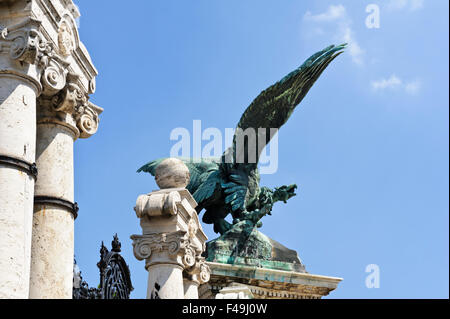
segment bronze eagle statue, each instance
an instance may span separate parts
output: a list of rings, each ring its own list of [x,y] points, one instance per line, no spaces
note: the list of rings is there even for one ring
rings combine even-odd
[[[197,212],[199,213],[204,209],[203,222],[214,225],[214,231],[222,235],[233,226],[225,220],[228,213],[232,215],[234,224],[242,220],[248,220],[258,227],[262,225],[260,220],[265,214],[270,214],[273,204],[278,201],[286,202],[289,198],[295,196],[296,185],[282,186],[273,190],[259,186],[260,178],[258,167],[258,161],[264,146],[268,144],[273,136],[275,131],[285,124],[296,107],[302,100],[315,82],[330,63],[343,52],[346,44],[336,46],[332,45],[314,54],[309,58],[298,68],[287,75],[278,82],[261,92],[244,112],[237,126],[232,146],[225,151],[221,158],[195,160],[188,158],[180,158],[188,167],[190,174],[190,181],[187,188],[198,203]],[[166,158],[162,158],[150,162],[139,168],[137,172],[143,171],[155,175],[156,168]],[[244,133],[250,128],[258,132],[253,139]]]

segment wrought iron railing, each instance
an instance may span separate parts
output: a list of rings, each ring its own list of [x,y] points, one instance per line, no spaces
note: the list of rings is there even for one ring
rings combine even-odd
[[[113,239],[111,252],[108,250],[102,242],[100,250],[100,260],[97,264],[100,272],[100,283],[97,288],[89,287],[86,281],[83,280],[78,265],[74,261],[74,272],[73,299],[129,299],[131,291],[133,290],[129,268],[121,254],[121,244],[116,234]]]

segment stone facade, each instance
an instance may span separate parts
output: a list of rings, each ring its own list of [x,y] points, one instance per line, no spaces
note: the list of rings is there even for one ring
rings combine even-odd
[[[95,90],[95,79],[97,72],[86,49],[79,38],[76,20],[81,15],[71,0],[0,0],[0,252],[0,298],[72,298],[73,244],[74,222],[78,209],[74,199],[73,142],[79,138],[88,138],[96,132],[102,109],[89,101],[89,97]]]

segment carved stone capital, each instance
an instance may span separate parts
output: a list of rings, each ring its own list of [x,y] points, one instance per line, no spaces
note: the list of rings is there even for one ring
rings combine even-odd
[[[202,250],[192,242],[189,232],[182,231],[178,231],[173,233],[166,233],[139,235],[132,235],[131,238],[133,241],[133,253],[138,260],[146,260],[146,268],[155,263],[177,264],[184,269],[184,273],[187,278],[200,284],[205,283],[209,281],[211,271],[209,267],[206,263],[204,257],[201,257]]]
[[[183,231],[176,231],[178,232],[138,235],[132,235],[131,238],[133,241],[133,253],[138,260],[146,260],[146,269],[153,263],[173,264],[177,264],[185,269],[194,267],[195,266],[199,251],[192,243],[187,232]]]
[[[77,109],[75,116],[76,124],[77,122],[77,127],[80,131],[80,138],[88,138],[97,132],[99,123],[99,114],[104,110],[96,105],[88,101],[88,104],[83,105]]]
[[[40,79],[42,86],[42,96],[47,97],[51,97],[56,94],[60,92],[66,85],[69,71],[69,63],[62,58],[56,54],[53,48],[51,48],[41,55],[39,62],[39,66],[42,70]]]
[[[184,273],[183,274],[186,279],[196,282],[198,284],[203,284],[208,282],[210,278],[211,272],[210,268],[207,264],[204,257],[198,256],[196,256],[196,260],[194,265],[189,268],[185,269]]]
[[[135,257],[139,260],[147,259],[151,257],[152,253],[166,251],[170,255],[177,255],[180,251],[186,244],[187,239],[186,232],[178,231],[179,232],[171,233],[148,234],[146,235],[132,235],[131,238],[133,241],[133,250]]]
[[[39,67],[39,61],[43,54],[50,49],[40,30],[41,22],[33,18],[26,18],[19,22],[5,27],[0,26],[0,54],[2,57],[0,63],[0,73],[10,74],[18,76],[28,80],[34,84],[39,95],[43,87],[40,85],[40,75],[41,71]]]
[[[0,33],[0,52],[4,53],[8,52],[11,59],[25,62],[30,64],[34,64],[39,55],[39,52],[44,51],[46,44],[39,30],[41,23],[40,21],[32,18],[27,18],[20,22],[10,26],[1,28]]]
[[[75,138],[87,138],[96,133],[99,123],[99,114],[104,110],[90,102],[88,94],[81,89],[77,82],[78,76],[74,74],[69,73],[62,78],[60,83],[64,83],[64,87],[56,92],[56,94],[50,95],[43,93],[38,100],[40,107],[38,117],[38,123],[47,123],[51,122],[69,127],[74,132]],[[45,88],[44,92],[52,92],[61,86],[56,80],[53,87],[43,83]],[[62,74],[55,70],[48,73],[50,78],[59,79],[58,76]]]
[[[0,73],[17,76],[30,82],[34,85],[38,97],[38,122],[52,122],[64,125],[73,131],[75,138],[88,138],[97,132],[99,121],[99,114],[104,110],[90,102],[89,97],[95,90],[95,80],[96,72],[86,50],[79,40],[76,26],[72,16],[65,11],[60,13],[59,22],[55,23],[54,29],[48,27],[48,22],[45,26],[42,22],[32,17],[18,18],[11,19],[8,26],[0,26]]]

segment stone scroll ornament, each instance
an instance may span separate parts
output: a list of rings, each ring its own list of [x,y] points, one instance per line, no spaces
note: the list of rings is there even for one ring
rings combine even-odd
[[[278,82],[261,92],[242,115],[237,127],[232,146],[225,151],[221,158],[211,159],[200,159],[180,158],[190,170],[190,181],[187,188],[199,205],[195,208],[198,213],[205,210],[202,220],[207,224],[213,224],[215,233],[220,233],[222,239],[230,237],[219,245],[214,246],[216,250],[223,249],[230,255],[237,249],[232,243],[227,247],[226,241],[242,243],[249,237],[254,228],[259,228],[262,224],[260,220],[263,216],[270,214],[274,203],[280,201],[285,202],[295,195],[296,184],[278,187],[272,190],[266,187],[259,187],[260,175],[257,167],[259,158],[264,148],[270,141],[280,127],[286,123],[296,107],[306,95],[309,90],[325,69],[345,49],[346,44],[336,46],[332,45],[314,54],[309,58],[298,68],[287,75]],[[253,252],[253,256],[257,259],[270,259],[270,250],[274,248],[273,243],[267,243],[268,238],[259,233],[255,240],[260,247]],[[165,158],[161,158],[150,162],[139,168],[137,172],[147,172],[155,176],[155,171]],[[242,133],[248,128],[252,128],[256,133],[256,139],[247,143],[237,143],[244,140]],[[233,219],[233,223],[229,223],[225,219],[230,213]],[[255,247],[244,247],[249,253]],[[256,155],[256,160],[250,157],[253,151]]]

